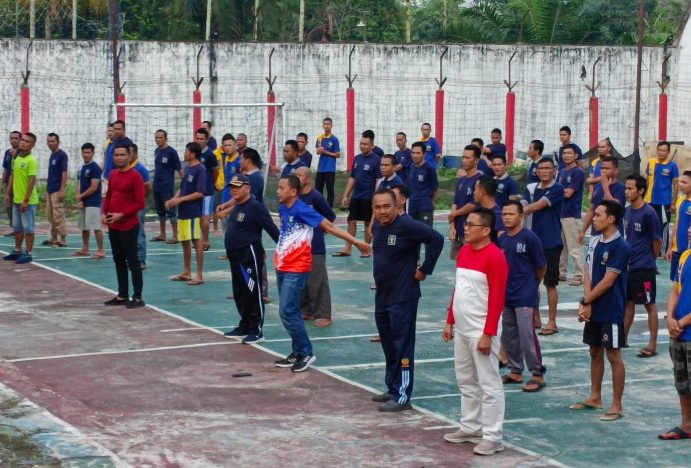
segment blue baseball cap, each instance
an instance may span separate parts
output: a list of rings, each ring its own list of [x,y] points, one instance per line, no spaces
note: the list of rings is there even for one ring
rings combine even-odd
[[[227,185],[229,186],[240,187],[244,185],[250,185],[250,182],[248,177],[242,174],[234,174],[230,180]]]

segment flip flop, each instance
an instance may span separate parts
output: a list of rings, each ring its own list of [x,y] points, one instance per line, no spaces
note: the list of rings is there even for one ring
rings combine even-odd
[[[658,439],[663,440],[678,440],[691,439],[691,434],[678,427],[676,427],[664,433],[658,435]]]
[[[333,254],[332,253],[332,257],[350,257],[351,255],[350,253],[342,252],[344,251],[340,251]]]
[[[193,280],[189,280],[188,282],[187,280],[187,284],[191,286],[195,286],[204,284],[204,281]]]
[[[381,339],[379,335],[375,335],[377,336],[373,336],[370,340],[370,342],[381,342]]]
[[[76,251],[72,253],[71,256],[78,257],[86,257],[92,255],[88,252],[78,251]]]
[[[65,242],[59,241],[52,244],[54,247],[58,247],[62,248],[63,247],[67,247],[68,244]]]
[[[652,351],[646,348],[642,348],[644,349],[640,349],[637,355],[637,357],[642,358],[650,358],[656,356],[657,356],[658,353],[656,351]]]
[[[373,255],[369,254],[364,254],[360,255],[360,258],[369,258]]]
[[[171,282],[172,281],[191,281],[191,278],[183,275],[176,275],[172,277],[170,277]]]
[[[205,252],[210,250],[211,246],[210,244],[206,244],[208,245],[203,245],[203,251]]]
[[[539,381],[535,379],[530,379],[522,389],[524,392],[531,393],[539,392],[541,390],[547,385],[544,381]],[[536,386],[533,388],[527,388],[532,385]]]
[[[43,246],[51,246],[55,244],[56,242],[48,239],[46,240],[45,240],[40,244]]]
[[[155,237],[149,240],[151,241],[148,242],[164,242],[167,240],[164,238],[159,237]]]
[[[96,253],[89,258],[94,259],[104,259],[106,257],[105,253]]]
[[[523,380],[521,377],[521,380],[516,380],[510,377],[511,374],[508,374],[502,377],[502,384],[506,385],[515,384],[523,384]]]
[[[615,412],[613,413],[605,413],[603,416],[599,417],[600,421],[609,422],[616,421],[620,419],[624,418],[624,413],[620,412]]]
[[[550,336],[559,333],[559,331],[555,329],[546,328],[542,328],[538,334],[538,335],[543,336]]]
[[[180,242],[177,240],[173,240],[171,239],[166,241],[166,244],[172,245],[173,244],[177,244]]]
[[[322,328],[330,326],[334,323],[331,319],[322,318],[324,319],[319,319],[314,322],[314,326],[320,328]]]
[[[602,406],[598,406],[590,404],[584,401],[580,402],[579,402],[569,405],[569,409],[577,411],[588,410],[603,410]]]

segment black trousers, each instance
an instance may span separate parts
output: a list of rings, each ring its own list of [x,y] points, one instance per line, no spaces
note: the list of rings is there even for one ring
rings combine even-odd
[[[315,189],[323,195],[324,193],[324,185],[328,193],[326,197],[328,204],[333,208],[334,198],[335,172],[317,172],[315,182]]]
[[[143,277],[140,262],[138,258],[137,247],[137,240],[139,232],[139,224],[134,228],[127,231],[118,231],[111,228],[108,232],[109,241],[111,245],[113,260],[115,264],[118,286],[118,296],[122,298],[129,298],[129,287],[128,268],[132,276],[133,293],[132,297],[141,299],[143,287]]]
[[[238,250],[226,251],[230,266],[232,278],[232,286],[234,301],[240,317],[239,329],[248,334],[257,334],[262,333],[264,317],[264,304],[262,296],[262,271],[264,267],[264,251],[260,244],[255,244]]]

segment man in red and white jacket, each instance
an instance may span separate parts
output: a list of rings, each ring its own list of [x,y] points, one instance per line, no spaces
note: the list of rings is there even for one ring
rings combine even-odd
[[[461,413],[460,430],[443,436],[446,441],[454,443],[468,442],[477,444],[473,452],[480,455],[490,455],[503,450],[502,435],[505,403],[502,381],[498,370],[500,339],[499,321],[503,310],[508,276],[508,266],[504,254],[490,239],[495,221],[493,211],[483,208],[475,208],[464,223],[464,236],[465,244],[458,254],[456,272],[456,283],[448,313],[447,322],[442,337],[445,342],[454,339],[455,371],[463,403]]]

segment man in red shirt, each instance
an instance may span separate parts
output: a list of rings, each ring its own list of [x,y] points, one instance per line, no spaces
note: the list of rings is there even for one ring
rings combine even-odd
[[[445,440],[454,443],[468,442],[477,444],[473,451],[480,455],[490,455],[503,450],[502,433],[505,404],[502,380],[498,371],[500,339],[499,321],[504,305],[508,276],[508,265],[503,253],[490,239],[495,221],[494,212],[485,208],[475,208],[468,216],[464,224],[464,245],[457,256],[456,283],[442,337],[445,342],[454,340],[455,371],[462,399],[460,430],[444,435]],[[458,323],[454,334],[453,326]]]
[[[128,309],[143,307],[146,303],[142,300],[143,280],[141,266],[137,253],[137,239],[139,232],[139,218],[138,214],[145,206],[145,186],[141,176],[129,164],[128,146],[119,145],[114,148],[113,158],[115,169],[110,173],[108,188],[103,202],[101,219],[102,223],[107,224],[109,229],[108,234],[116,270],[118,286],[118,295],[104,304],[108,306],[126,305]],[[128,268],[131,272],[133,289],[133,294],[130,301],[129,292]]]

